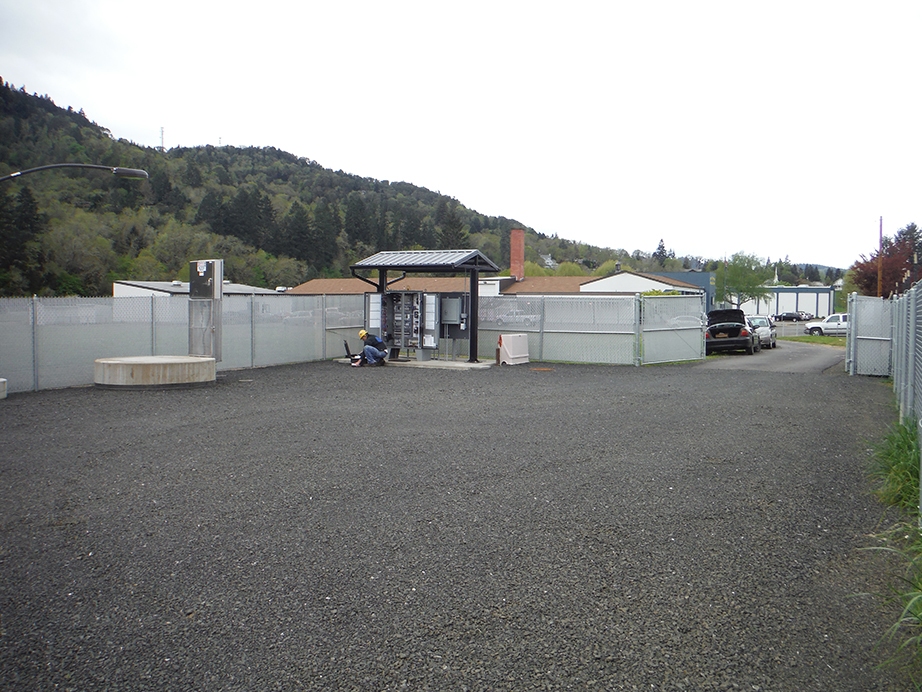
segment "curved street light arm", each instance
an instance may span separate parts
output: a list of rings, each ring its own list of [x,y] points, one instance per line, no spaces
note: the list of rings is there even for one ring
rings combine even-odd
[[[0,177],[0,183],[28,174],[49,169],[58,168],[75,168],[105,170],[110,172],[117,177],[133,179],[148,179],[149,176],[146,170],[121,167],[114,167],[90,164],[72,163],[59,163],[46,165],[20,171],[4,176]]]

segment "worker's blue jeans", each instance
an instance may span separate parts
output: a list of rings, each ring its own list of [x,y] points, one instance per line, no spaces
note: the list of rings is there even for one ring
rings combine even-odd
[[[364,356],[368,364],[373,365],[377,364],[379,361],[385,359],[387,352],[383,350],[380,350],[370,345],[365,345],[363,351]]]

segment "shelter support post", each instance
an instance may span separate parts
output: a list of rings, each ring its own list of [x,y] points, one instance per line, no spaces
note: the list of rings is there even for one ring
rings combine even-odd
[[[479,352],[478,348],[479,318],[479,272],[476,268],[472,268],[470,272],[470,301],[468,321],[470,331],[469,354],[469,358],[468,362],[473,363],[479,362],[477,358]]]

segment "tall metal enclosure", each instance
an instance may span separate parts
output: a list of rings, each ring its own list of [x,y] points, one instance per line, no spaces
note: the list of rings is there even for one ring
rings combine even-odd
[[[189,355],[214,357],[217,362],[221,361],[223,293],[223,260],[217,259],[190,261],[189,326]]]
[[[476,249],[459,250],[384,251],[351,265],[352,275],[375,287],[380,300],[373,293],[366,301],[366,324],[377,326],[390,332],[395,339],[400,339],[402,343],[393,346],[417,349],[417,355],[438,349],[439,337],[470,339],[469,362],[477,362],[478,346],[479,272],[499,272],[499,267]],[[467,274],[470,278],[470,290],[468,294],[451,294],[451,298],[460,298],[460,301],[443,302],[441,294],[405,292],[387,293],[387,285],[404,278],[407,272],[434,274]],[[450,327],[443,333],[440,315],[443,308],[447,311]],[[359,274],[361,270],[378,270],[377,282]],[[403,276],[388,281],[388,270],[403,272]]]

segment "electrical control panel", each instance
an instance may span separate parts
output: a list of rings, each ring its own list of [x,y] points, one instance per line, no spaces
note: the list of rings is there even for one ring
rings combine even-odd
[[[423,293],[387,293],[390,303],[388,312],[391,318],[390,329],[389,333],[393,336],[393,346],[399,348],[421,348],[421,335],[425,305],[422,299]]]
[[[396,291],[382,294],[374,293],[366,294],[366,328],[373,332],[377,331],[388,343],[389,347],[396,349],[437,350],[439,346],[440,321],[439,317],[440,307],[439,294],[419,292],[402,292]]]
[[[214,357],[219,363],[222,358],[223,260],[217,259],[190,261],[189,304],[189,355],[206,356]]]
[[[459,339],[469,338],[468,325],[470,299],[468,294],[444,294],[413,291],[395,291],[383,293],[366,293],[365,328],[383,337],[391,350],[407,349],[420,351],[439,350],[440,338]]]

